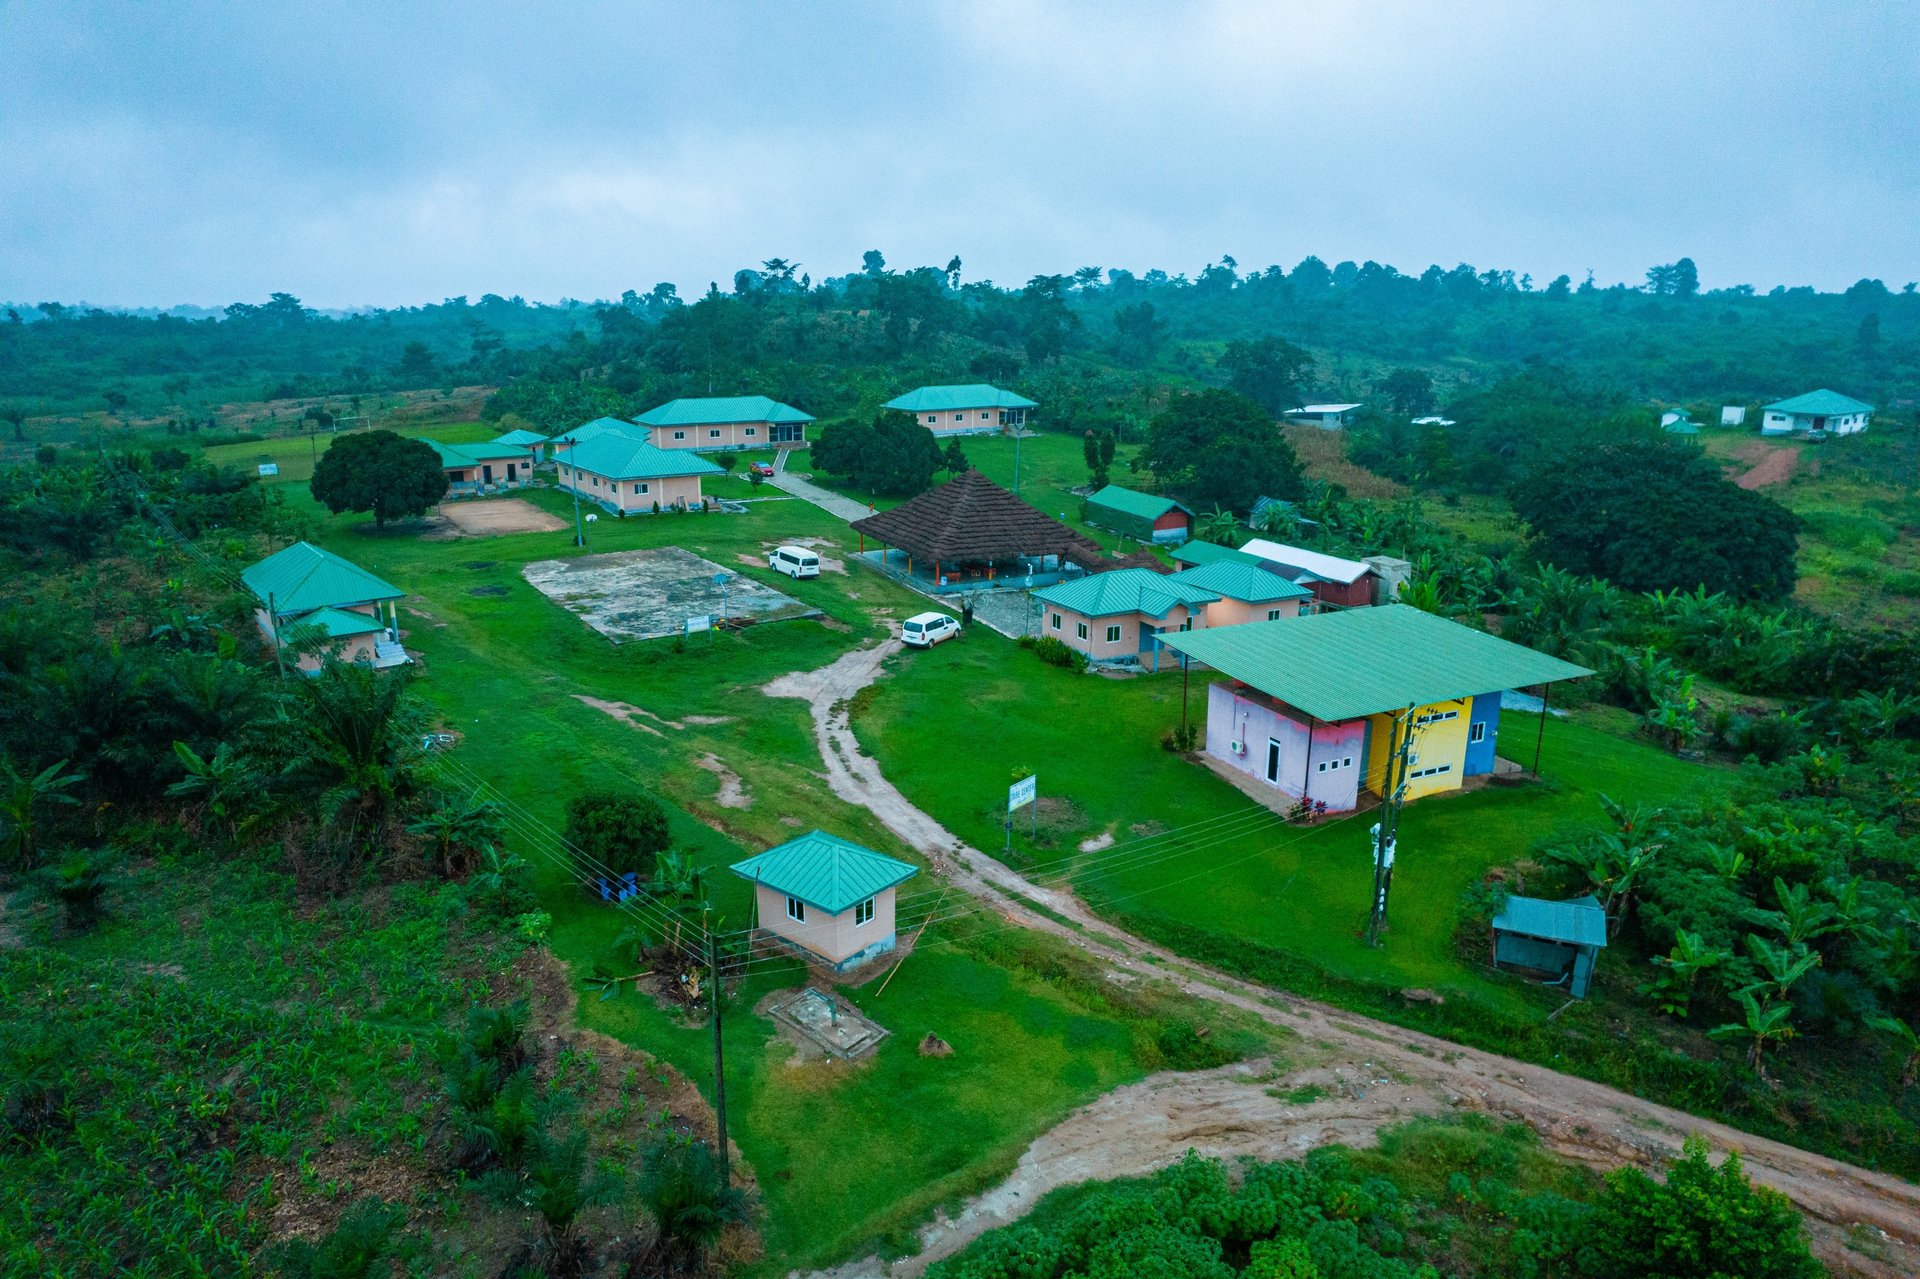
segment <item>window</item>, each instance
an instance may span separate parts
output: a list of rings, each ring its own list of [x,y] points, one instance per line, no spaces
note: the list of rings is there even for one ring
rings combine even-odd
[[[1266,618],[1269,621],[1280,620],[1282,616],[1282,610],[1278,609],[1271,609],[1267,611]]]
[[[1281,749],[1280,744],[1276,739],[1269,739],[1266,766],[1266,779],[1271,783],[1278,784]]]
[[[854,916],[854,925],[858,927],[871,923],[874,916],[875,899],[869,898],[855,905]]]
[[[1324,773],[1328,771],[1328,761],[1320,761],[1317,766],[1317,771],[1320,773]]]
[[[1352,767],[1353,763],[1352,757],[1344,757],[1341,764],[1341,767],[1346,768]]]
[[[721,438],[722,433],[719,428],[710,428],[708,432],[708,438],[713,439],[717,439]]]
[[[938,419],[936,414],[928,414],[926,417],[926,422],[930,425],[935,424]]]
[[[956,422],[964,422],[965,418],[963,413],[957,412],[953,414],[953,420]]]
[[[991,421],[991,413],[988,411],[982,411],[979,416],[982,421]]]
[[[1081,622],[1076,624],[1076,637],[1082,640],[1088,639],[1088,628],[1086,623]]]
[[[744,435],[749,438],[757,436],[757,428],[753,427],[746,427],[744,430]]]
[[[684,440],[686,437],[686,432],[683,430],[675,430],[673,434],[672,438],[676,440]]]
[[[1053,630],[1061,630],[1063,620],[1061,614],[1055,613],[1051,615],[1050,625]]]
[[[595,487],[601,487],[601,481],[600,477],[596,476],[592,480],[592,485]]]
[[[636,494],[647,494],[650,490],[650,486],[646,483],[637,483],[633,485],[633,492]]]
[[[1322,773],[1350,769],[1353,765],[1352,757],[1344,757],[1339,759],[1332,759],[1321,762],[1318,766],[1318,771]]]
[[[1121,637],[1121,626],[1117,625],[1109,625],[1106,629],[1105,638],[1107,643],[1118,643]]]
[[[1487,726],[1485,722],[1476,722],[1471,724],[1469,732],[1469,742],[1477,744],[1485,740]]]
[[[1457,719],[1459,713],[1457,709],[1443,712],[1438,712],[1417,716],[1414,721],[1416,726],[1421,726],[1429,723]]]
[[[1193,618],[1189,615],[1180,625],[1179,630],[1183,632],[1190,632],[1193,628]]]
[[[1452,765],[1448,763],[1413,771],[1409,776],[1415,779],[1450,773],[1452,769]]]
[[[805,922],[806,916],[804,903],[796,897],[788,896],[786,900],[786,913],[788,918],[798,922]]]

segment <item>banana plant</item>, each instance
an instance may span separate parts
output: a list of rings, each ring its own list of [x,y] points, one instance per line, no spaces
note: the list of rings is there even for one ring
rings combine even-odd
[[[1802,948],[1814,939],[1838,931],[1837,910],[1831,902],[1814,899],[1808,885],[1788,886],[1781,877],[1775,876],[1774,887],[1779,910],[1750,909],[1744,913],[1748,921],[1776,931],[1791,944]]]
[[[1749,933],[1743,938],[1747,951],[1767,979],[1747,990],[1764,989],[1769,999],[1785,996],[1790,988],[1821,962],[1821,957],[1803,942],[1795,941],[1785,946],[1777,945],[1757,933]]]
[[[1660,1011],[1682,1019],[1689,1015],[1691,997],[1700,974],[1718,967],[1732,957],[1729,951],[1707,945],[1699,935],[1682,929],[1677,931],[1675,944],[1666,956],[1655,956],[1651,961],[1657,970],[1655,976],[1638,990],[1655,998]]]
[[[1900,1019],[1882,1014],[1872,1014],[1864,1019],[1867,1025],[1887,1035],[1893,1039],[1898,1050],[1905,1054],[1901,1068],[1900,1083],[1902,1090],[1910,1088],[1920,1079],[1920,1032]]]
[[[1749,1045],[1747,1065],[1764,1079],[1763,1055],[1770,1046],[1786,1044],[1798,1034],[1791,1024],[1791,1005],[1783,1002],[1760,1001],[1749,988],[1738,992],[1735,996],[1743,1015],[1742,1021],[1722,1024],[1709,1031],[1709,1036],[1718,1039],[1746,1039]]]
[[[185,772],[183,777],[168,787],[167,796],[200,800],[208,817],[223,826],[229,839],[236,839],[243,828],[258,816],[248,801],[258,798],[261,781],[248,759],[225,742],[220,743],[211,755],[203,757],[184,741],[174,741],[173,750]]]

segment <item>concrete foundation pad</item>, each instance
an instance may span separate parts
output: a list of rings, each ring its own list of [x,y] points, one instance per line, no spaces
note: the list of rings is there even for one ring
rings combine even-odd
[[[846,1060],[854,1060],[872,1053],[891,1033],[837,996],[808,987],[767,1007],[767,1012],[778,1021],[791,1028],[830,1056]]]
[[[683,634],[688,617],[709,616],[717,626],[724,616],[736,625],[821,616],[821,612],[748,577],[675,546],[529,563],[522,571],[526,581],[616,644]],[[713,580],[722,573],[728,579],[724,588]]]

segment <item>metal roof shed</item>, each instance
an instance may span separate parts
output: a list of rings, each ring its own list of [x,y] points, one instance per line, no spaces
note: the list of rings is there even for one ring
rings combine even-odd
[[[1584,998],[1589,990],[1597,952],[1607,945],[1605,913],[1596,897],[1586,896],[1564,902],[1524,897],[1509,897],[1505,908],[1492,920],[1495,967],[1542,975],[1550,985],[1565,983],[1572,998]]]
[[[1086,522],[1143,540],[1154,540],[1163,533],[1156,525],[1171,512],[1183,512],[1187,517],[1186,524],[1171,534],[1183,540],[1193,517],[1192,509],[1170,497],[1149,494],[1109,484],[1087,498]]]

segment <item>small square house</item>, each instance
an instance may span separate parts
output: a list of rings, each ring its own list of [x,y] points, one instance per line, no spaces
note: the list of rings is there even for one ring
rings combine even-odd
[[[723,474],[722,468],[692,450],[667,450],[650,443],[645,428],[628,424],[622,429],[607,429],[560,452],[555,471],[557,484],[618,514],[703,507],[702,476]]]
[[[1147,660],[1158,669],[1158,636],[1206,625],[1204,610],[1219,601],[1219,595],[1150,568],[1132,567],[1097,573],[1033,591],[1033,597],[1041,606],[1041,636],[1056,638],[1094,662],[1131,664]]]
[[[424,439],[438,454],[453,494],[473,495],[497,489],[520,487],[532,480],[533,465],[524,446],[494,443],[448,445],[432,439]]]
[[[1564,985],[1572,998],[1584,998],[1588,993],[1598,950],[1607,947],[1606,915],[1598,900],[1590,895],[1565,902],[1514,896],[1509,898],[1504,909],[1491,921],[1494,966],[1531,975],[1552,985]]]
[[[1874,411],[1873,406],[1827,389],[1822,389],[1767,405],[1763,409],[1761,434],[1765,436],[1799,435],[1819,431],[1832,435],[1846,435],[1866,431]]]
[[[1178,544],[1192,535],[1193,511],[1171,497],[1148,494],[1109,484],[1088,497],[1085,518],[1087,523],[1148,542]]]
[[[816,829],[730,867],[733,873],[755,884],[756,932],[844,972],[896,947],[896,887],[919,872],[917,867]]]
[[[275,646],[294,646],[299,670],[310,675],[320,672],[329,649],[342,660],[360,662],[381,668],[406,664],[410,660],[398,638],[397,602],[405,592],[339,556],[302,540],[242,571],[242,582],[260,603],[254,617],[264,637]]]
[[[1378,593],[1375,570],[1369,562],[1351,560],[1256,537],[1243,544],[1241,551],[1259,558],[1269,570],[1309,589],[1316,598],[1326,604],[1342,608],[1362,607],[1374,604]]]
[[[1289,424],[1309,425],[1328,431],[1343,429],[1350,424],[1353,414],[1365,406],[1360,403],[1331,403],[1307,405],[1284,412],[1284,418]]]
[[[489,443],[493,446],[517,449],[525,455],[523,460],[529,467],[544,460],[547,438],[534,431],[522,428],[509,431],[493,438]]]

